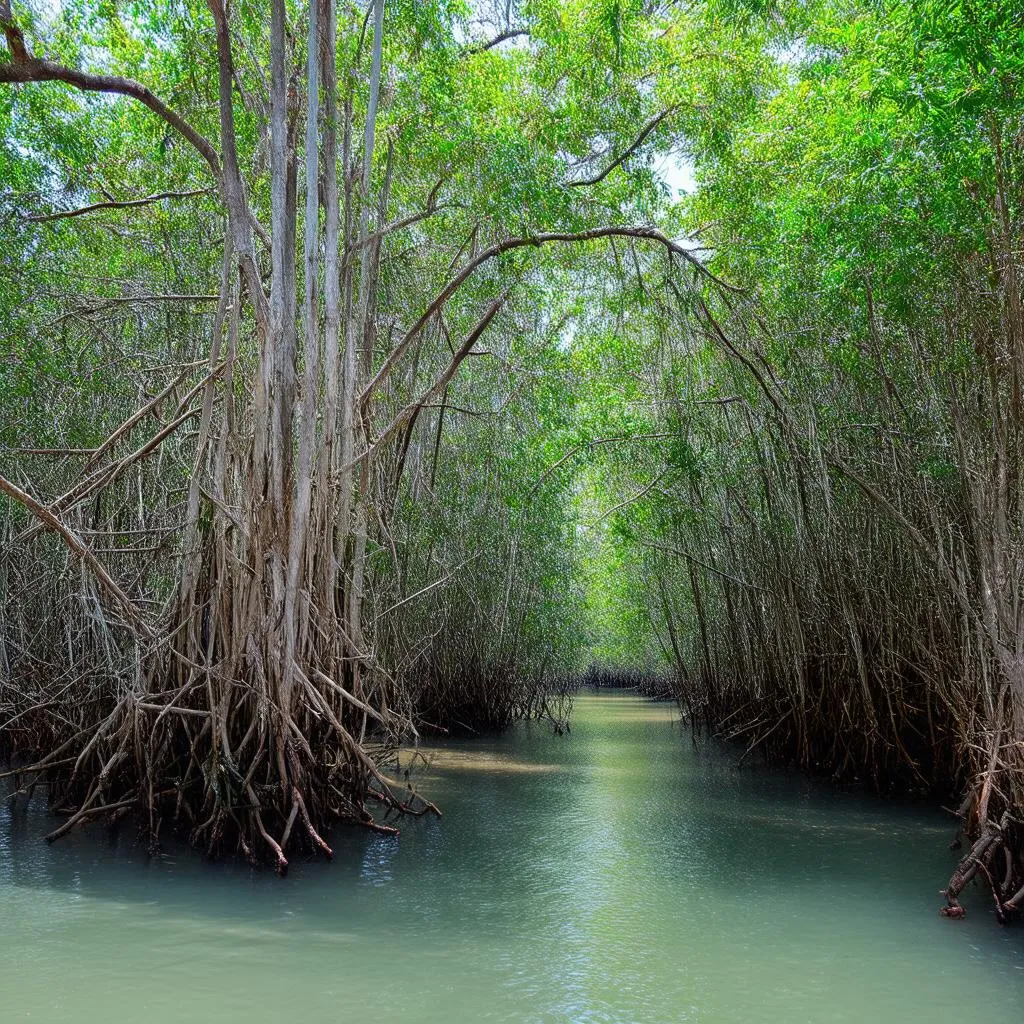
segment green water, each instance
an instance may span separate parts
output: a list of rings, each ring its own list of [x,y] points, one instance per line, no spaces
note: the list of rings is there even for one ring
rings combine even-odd
[[[846,794],[784,774],[734,768],[735,752],[693,749],[672,708],[621,695],[578,698],[570,736],[555,737],[543,726],[522,727],[502,738],[447,745],[436,753],[420,787],[443,806],[445,818],[406,823],[399,841],[349,830],[335,834],[336,863],[296,863],[287,881],[237,866],[209,865],[183,850],[152,860],[99,829],[49,847],[40,840],[48,821],[41,810],[13,820],[0,811],[0,1021],[91,1022],[463,1022],[901,1022],[1020,1022],[1024,1013],[1024,930],[1003,930],[991,920],[983,892],[971,893],[964,923],[940,919],[938,894],[952,867],[947,816]]]

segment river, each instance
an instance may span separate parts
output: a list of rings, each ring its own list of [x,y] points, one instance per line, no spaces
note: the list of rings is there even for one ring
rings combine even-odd
[[[403,822],[400,840],[347,829],[334,834],[336,862],[295,862],[287,880],[237,864],[209,864],[182,848],[150,860],[123,836],[88,829],[50,847],[40,840],[49,822],[41,807],[11,820],[5,802],[0,813],[0,1020],[98,1024],[186,1022],[542,1022],[786,1022],[964,1022],[1019,1024],[1024,1016],[1024,929],[1000,929],[981,890],[967,893],[968,920],[953,922],[939,918],[940,892],[953,866],[951,819],[940,812],[846,793],[787,773],[735,767],[736,751],[693,746],[674,708],[622,694],[577,697],[569,736],[534,722],[500,737],[433,745],[417,775],[420,788],[443,807],[444,817]]]

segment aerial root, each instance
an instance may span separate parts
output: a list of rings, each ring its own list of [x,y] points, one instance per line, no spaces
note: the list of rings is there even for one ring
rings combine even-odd
[[[386,710],[373,716],[366,713],[373,706],[337,685],[320,690],[308,683],[295,689],[287,712],[279,689],[264,677],[245,685],[225,672],[198,685],[191,674],[156,693],[149,674],[115,701],[95,709],[92,725],[54,743],[42,730],[12,775],[16,795],[43,784],[51,808],[69,816],[45,837],[51,843],[89,823],[104,819],[111,824],[134,812],[143,839],[155,852],[163,820],[210,857],[239,851],[250,863],[269,862],[281,876],[287,873],[293,850],[313,851],[333,860],[325,829],[341,821],[393,837],[400,832],[394,825],[376,822],[363,801],[382,800],[391,812],[410,815],[441,812],[432,802],[412,791],[401,793],[397,784],[379,772],[375,760],[356,736],[362,733],[361,720],[368,717],[379,727],[370,737],[385,752],[397,743],[398,716]]]
[[[293,795],[294,801],[301,815],[308,834],[313,842],[329,860],[333,860],[333,852],[329,845],[323,840],[312,825],[305,803],[299,790],[297,787],[293,787]]]
[[[942,916],[953,919],[964,919],[966,912],[959,898],[969,883],[978,876],[985,879],[993,900],[995,917],[1001,924],[1007,924],[1020,915],[1024,898],[1024,836],[1019,823],[1008,810],[1004,810],[998,822],[989,819],[980,826],[980,830],[968,853],[960,860],[944,893],[947,904],[940,909]],[[972,799],[964,803],[960,810],[965,823],[977,808],[979,801]]]

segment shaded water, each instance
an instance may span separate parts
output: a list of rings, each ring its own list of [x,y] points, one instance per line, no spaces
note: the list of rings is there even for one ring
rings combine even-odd
[[[504,737],[435,747],[419,786],[445,809],[445,818],[406,822],[399,841],[349,830],[334,835],[337,862],[295,864],[287,881],[237,866],[209,865],[182,851],[152,861],[98,829],[48,847],[39,839],[48,824],[42,811],[12,820],[0,811],[0,1021],[91,1022],[430,1022],[905,1022],[1020,1022],[1024,1008],[1024,933],[995,926],[982,892],[969,894],[966,922],[939,919],[940,891],[952,867],[950,819],[941,814],[839,793],[793,776],[734,768],[734,751],[694,751],[672,708],[621,695],[578,697],[570,736],[555,738],[545,726],[523,726]]]

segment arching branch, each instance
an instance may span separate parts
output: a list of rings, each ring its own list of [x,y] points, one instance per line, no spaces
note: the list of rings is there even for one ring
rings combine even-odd
[[[159,98],[146,86],[134,80],[118,76],[90,73],[70,68],[48,60],[34,57],[29,51],[20,28],[13,19],[10,0],[0,0],[0,21],[12,58],[11,62],[0,64],[0,83],[11,84],[56,81],[63,82],[84,91],[125,95],[141,102],[190,143],[208,164],[215,179],[219,182],[221,175],[220,159],[214,146],[182,117]]]
[[[502,296],[492,302],[476,325],[453,356],[447,368],[429,388],[414,402],[409,404],[399,413],[371,446],[342,470],[349,469],[368,457],[372,457],[391,436],[404,426],[411,428],[424,406],[442,393],[474,346],[507,300],[510,292],[506,291]]]
[[[43,223],[63,219],[74,218],[98,211],[113,209],[127,209],[145,206],[167,199],[176,199],[187,198],[211,193],[211,189],[196,189],[185,191],[166,191],[135,200],[119,201],[109,200],[88,205],[77,209],[58,211],[48,214],[36,214],[25,217],[26,222]]]
[[[489,247],[464,266],[445,286],[404,336],[360,395],[360,403],[364,405],[389,375],[422,330],[469,277],[483,264],[510,251],[531,246],[539,246],[556,242],[577,243],[616,237],[624,237],[654,241],[692,265],[701,275],[726,291],[740,294],[742,290],[724,281],[711,272],[692,252],[670,238],[657,228],[640,226],[636,227],[610,225],[573,232],[544,232],[533,235],[506,239]]]

